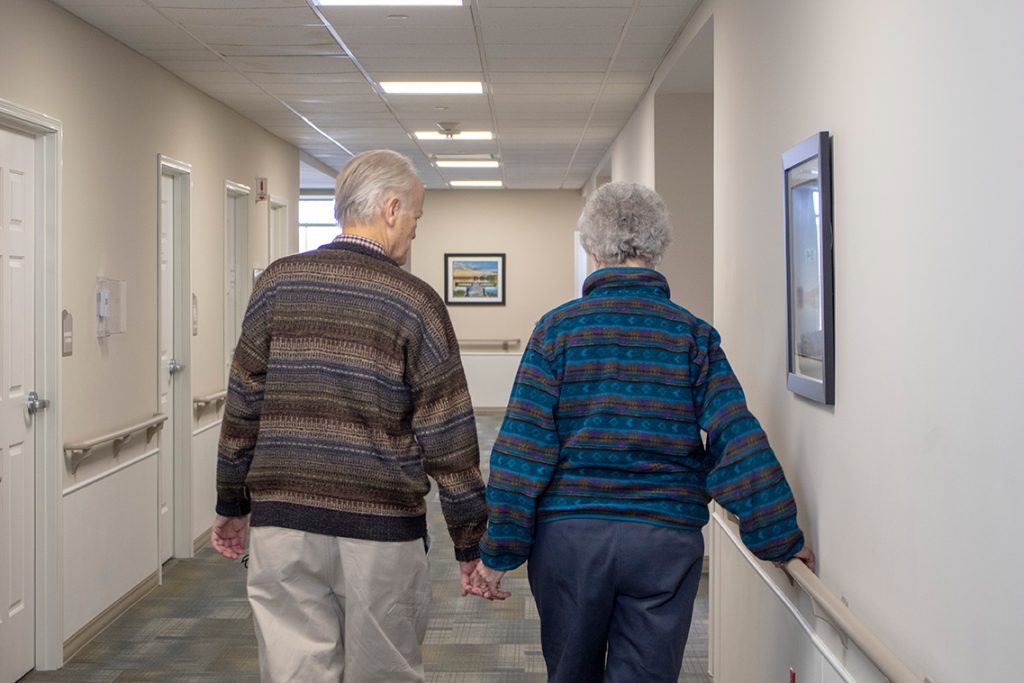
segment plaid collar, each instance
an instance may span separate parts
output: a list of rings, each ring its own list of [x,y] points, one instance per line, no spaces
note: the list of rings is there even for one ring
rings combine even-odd
[[[388,255],[384,247],[379,243],[373,240],[357,235],[350,235],[342,233],[336,237],[333,241],[342,243],[357,244],[367,248],[385,256]]]

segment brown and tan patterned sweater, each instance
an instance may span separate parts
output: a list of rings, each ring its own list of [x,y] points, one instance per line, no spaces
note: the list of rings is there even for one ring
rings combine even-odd
[[[437,482],[441,504],[459,560],[475,559],[487,519],[474,418],[454,331],[442,300],[429,285],[400,269],[390,258],[362,245],[340,241],[271,263],[255,285],[232,366],[217,463],[217,514],[232,516],[250,514],[252,526],[276,526],[345,537],[381,541],[404,541],[426,537],[425,496],[429,490],[428,474]]]

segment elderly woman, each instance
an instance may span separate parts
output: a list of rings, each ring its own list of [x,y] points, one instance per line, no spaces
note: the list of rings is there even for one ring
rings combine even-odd
[[[592,194],[578,222],[583,244],[599,268],[585,282],[582,297],[550,311],[538,322],[523,356],[502,428],[493,449],[488,487],[489,527],[481,543],[482,562],[472,578],[475,593],[494,600],[509,596],[499,585],[504,573],[528,561],[528,576],[540,615],[543,651],[551,682],[675,682],[678,678],[704,556],[701,527],[709,521],[708,504],[711,497],[740,517],[743,542],[760,558],[780,563],[796,555],[813,567],[813,557],[798,526],[791,490],[757,420],[752,416],[714,328],[671,300],[666,279],[655,270],[670,240],[671,228],[665,204],[655,192],[637,184],[609,183]]]

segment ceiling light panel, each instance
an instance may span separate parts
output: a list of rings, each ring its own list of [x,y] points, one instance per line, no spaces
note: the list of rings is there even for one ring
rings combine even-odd
[[[500,180],[452,180],[448,182],[454,188],[499,188],[503,187],[503,182]]]
[[[561,7],[579,7],[590,8],[594,7],[607,8],[631,8],[634,0],[557,0],[557,5]],[[539,8],[546,8],[554,4],[552,0],[477,0],[482,8],[505,8],[509,7],[518,8],[534,7]],[[662,2],[677,2],[680,0],[658,0]],[[653,0],[643,0],[648,3]]]
[[[415,132],[416,139],[427,141],[454,141],[493,140],[493,135],[491,131],[462,131],[450,137],[443,134],[437,131],[427,131],[419,130]]]
[[[443,159],[438,159],[434,161],[439,168],[466,169],[493,168],[498,168],[500,164],[497,160],[465,160]]]

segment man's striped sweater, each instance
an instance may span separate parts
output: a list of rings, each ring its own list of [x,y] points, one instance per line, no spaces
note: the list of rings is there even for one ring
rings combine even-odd
[[[276,526],[323,534],[379,541],[406,541],[426,537],[425,500],[430,476],[437,482],[442,507],[459,560],[475,559],[486,518],[475,423],[455,335],[442,300],[429,285],[407,273],[380,251],[348,239],[273,262],[256,283],[234,356],[219,449],[217,475],[217,513],[231,517],[250,513],[253,526]]]
[[[650,269],[621,267],[598,270],[586,280],[583,297],[551,311],[538,322],[520,364],[506,416],[492,453],[488,488],[489,526],[481,545],[483,563],[495,569],[510,570],[528,560],[536,525],[576,517],[638,522],[698,531],[708,521],[709,496],[740,517],[741,538],[757,557],[775,562],[790,558],[803,547],[803,537],[796,520],[796,506],[781,468],[760,425],[747,408],[744,394],[721,348],[719,335],[711,326],[670,301],[668,284],[662,275]],[[700,435],[706,432],[707,450]]]

